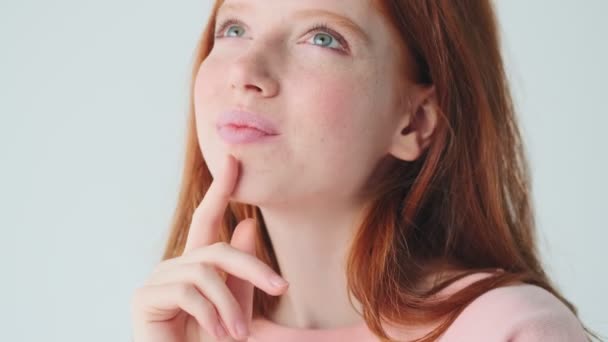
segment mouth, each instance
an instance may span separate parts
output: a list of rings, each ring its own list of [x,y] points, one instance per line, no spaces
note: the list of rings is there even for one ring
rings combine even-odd
[[[217,130],[220,137],[226,142],[230,144],[243,144],[263,141],[278,135],[274,134],[268,134],[267,132],[248,126],[243,126],[237,125],[229,124],[227,125],[219,126]]]
[[[239,110],[229,110],[221,113],[216,126],[219,136],[226,142],[230,144],[240,144],[257,142],[278,136],[279,134],[275,126],[271,121],[256,113]]]

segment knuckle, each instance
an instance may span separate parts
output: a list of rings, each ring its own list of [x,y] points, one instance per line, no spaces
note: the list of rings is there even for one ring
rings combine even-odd
[[[183,303],[184,302],[191,300],[198,295],[198,292],[192,284],[182,283],[184,284],[178,284],[176,289],[177,295],[178,300]]]
[[[201,282],[205,282],[206,281],[211,277],[213,276],[212,272],[215,272],[207,265],[202,263],[192,264],[192,272],[194,273],[195,279]]]
[[[230,249],[230,245],[227,242],[223,241],[219,241],[217,242],[216,242],[212,245],[213,249],[218,251],[219,252],[226,251]]]

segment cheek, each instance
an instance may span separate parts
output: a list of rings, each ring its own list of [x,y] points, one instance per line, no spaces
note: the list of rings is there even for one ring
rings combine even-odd
[[[210,80],[218,79],[217,71],[212,67],[210,63],[203,62],[199,68],[194,80],[193,98],[196,133],[203,157],[212,173],[218,168],[221,163],[221,156],[223,148],[219,141],[215,137],[215,127],[214,122],[216,114],[220,109],[221,104],[216,100],[220,98],[220,88]]]
[[[369,94],[369,85],[358,78],[352,77],[348,78],[345,74],[300,83],[299,92],[307,96],[301,96],[297,108],[302,108],[297,112],[298,121],[293,127],[299,130],[298,139],[302,144],[298,148],[307,161],[314,158],[316,171],[312,173],[328,180],[327,187],[336,187],[339,183],[346,191],[350,191],[352,186],[359,186],[367,174],[370,163],[377,157],[381,148],[377,135],[379,123],[373,114],[375,105]]]
[[[196,112],[198,117],[200,115],[199,111],[203,109],[202,105],[211,103],[208,99],[216,98],[219,94],[220,87],[214,87],[209,80],[217,79],[218,75],[214,74],[214,68],[210,67],[209,63],[204,61],[199,68],[195,78],[194,89],[194,99]]]
[[[301,88],[295,93],[308,94],[300,98],[298,107],[306,110],[301,115],[308,120],[308,128],[313,130],[311,134],[317,136],[325,142],[333,142],[337,143],[352,142],[353,137],[361,135],[361,130],[365,130],[369,123],[365,120],[369,119],[370,102],[365,90],[365,85],[347,73],[336,75],[331,75],[324,77],[318,77],[301,82]]]

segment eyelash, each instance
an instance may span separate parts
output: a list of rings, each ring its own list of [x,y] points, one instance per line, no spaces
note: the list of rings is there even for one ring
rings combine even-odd
[[[344,53],[348,51],[348,44],[346,40],[335,30],[331,28],[328,24],[324,23],[319,23],[314,25],[308,29],[307,34],[313,32],[317,31],[321,31],[331,36],[335,39],[341,44],[343,48],[337,48],[325,47],[333,50]],[[223,31],[229,27],[234,24],[244,26],[242,22],[238,19],[234,18],[228,18],[221,23],[216,31],[215,38],[222,38]]]

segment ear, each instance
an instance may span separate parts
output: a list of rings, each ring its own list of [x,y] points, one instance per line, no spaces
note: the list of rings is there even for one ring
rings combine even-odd
[[[410,100],[405,110],[395,131],[389,153],[399,159],[407,161],[412,161],[417,159],[428,146],[431,141],[431,137],[436,127],[439,113],[435,89],[435,85],[413,88],[412,89]]]

